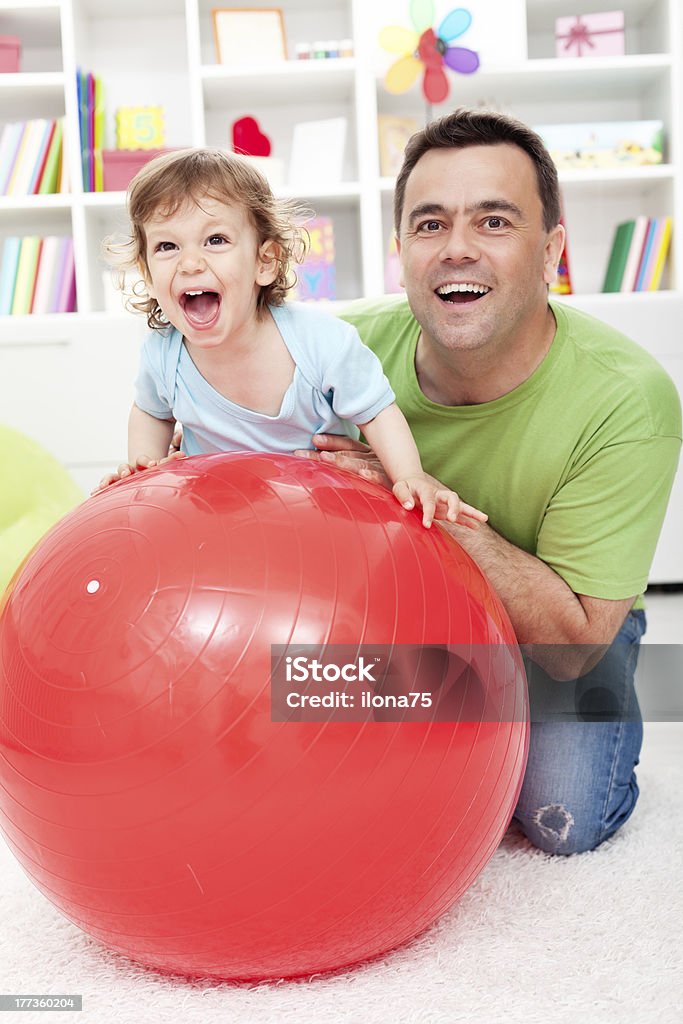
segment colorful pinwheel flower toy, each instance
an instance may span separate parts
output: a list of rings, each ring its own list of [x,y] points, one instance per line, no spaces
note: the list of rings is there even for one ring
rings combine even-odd
[[[443,19],[436,30],[432,26],[434,15],[434,0],[411,0],[410,11],[413,30],[394,25],[385,27],[380,34],[380,45],[388,52],[401,55],[389,68],[385,77],[385,86],[390,93],[401,93],[407,91],[418,78],[420,71],[424,69],[422,87],[424,95],[428,102],[434,104],[443,102],[449,94],[449,83],[443,65],[462,74],[471,74],[479,68],[479,55],[470,49],[449,44],[466,32],[472,21],[471,13],[463,8],[455,8]]]

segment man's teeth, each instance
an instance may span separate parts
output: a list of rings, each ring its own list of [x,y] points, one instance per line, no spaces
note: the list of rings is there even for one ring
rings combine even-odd
[[[484,295],[491,289],[487,286],[471,283],[462,283],[460,284],[449,284],[442,286],[437,289],[437,293],[441,295],[446,295],[454,293],[465,293],[469,292]]]

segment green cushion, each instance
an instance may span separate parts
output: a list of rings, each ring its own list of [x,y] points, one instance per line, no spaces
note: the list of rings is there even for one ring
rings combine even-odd
[[[34,441],[19,432],[5,426],[0,426],[0,594],[4,590],[16,569],[40,538],[68,511],[83,500],[83,495],[68,473],[55,458]]]

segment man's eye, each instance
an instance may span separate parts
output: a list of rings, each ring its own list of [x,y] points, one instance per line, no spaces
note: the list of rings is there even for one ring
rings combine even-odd
[[[428,233],[433,233],[439,230],[441,226],[439,221],[433,220],[421,223],[419,230]]]
[[[504,219],[500,217],[496,216],[486,218],[486,223],[490,228],[497,229],[504,227],[506,223]]]

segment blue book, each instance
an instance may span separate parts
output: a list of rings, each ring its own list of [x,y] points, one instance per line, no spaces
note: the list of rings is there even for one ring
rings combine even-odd
[[[647,285],[645,284],[646,274],[652,248],[657,232],[658,218],[651,218],[649,222],[647,233],[643,245],[643,249],[638,272],[633,291],[641,291],[646,289]]]
[[[7,315],[11,313],[14,295],[15,285],[22,239],[18,237],[7,237],[4,242],[0,264],[0,315]]]
[[[14,169],[15,161],[26,125],[23,121],[5,124],[0,141],[0,195],[7,195],[7,188]]]

